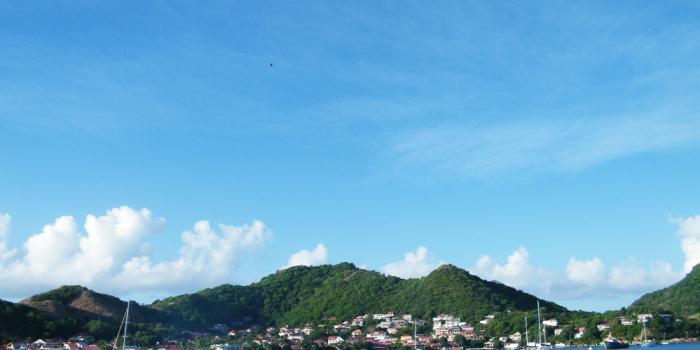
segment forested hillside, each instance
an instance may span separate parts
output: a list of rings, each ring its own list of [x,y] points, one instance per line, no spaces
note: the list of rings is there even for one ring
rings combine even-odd
[[[331,316],[344,319],[367,313],[387,311],[410,313],[422,318],[428,318],[438,313],[447,312],[475,322],[488,313],[507,311],[529,311],[534,309],[537,301],[536,297],[499,283],[486,281],[452,265],[443,265],[427,276],[419,279],[403,279],[357,268],[349,262],[337,265],[327,265],[316,267],[294,267],[280,271],[246,287],[225,285],[191,294],[169,298],[153,304],[154,308],[165,312],[173,317],[180,317],[203,326],[235,320],[247,324],[293,324],[297,325]],[[564,312],[565,308],[549,302],[542,302],[543,307],[552,312]]]
[[[690,273],[688,273],[684,279],[669,287],[644,295],[630,306],[630,310],[637,310],[643,312],[669,312],[682,317],[700,319],[700,265],[696,265]]]

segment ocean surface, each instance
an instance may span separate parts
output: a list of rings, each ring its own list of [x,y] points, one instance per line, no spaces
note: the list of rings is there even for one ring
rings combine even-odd
[[[639,346],[632,345],[627,349],[634,350],[643,350],[641,349],[648,350],[693,350],[700,349],[700,341],[695,343],[685,343],[677,344],[661,345],[657,345],[650,347],[643,348]],[[589,347],[573,347],[569,348],[563,348],[566,349],[574,349],[587,350]],[[605,350],[604,346],[593,346],[593,350]]]

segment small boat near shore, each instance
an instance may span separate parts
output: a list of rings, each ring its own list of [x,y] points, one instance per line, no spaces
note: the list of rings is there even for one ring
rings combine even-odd
[[[642,322],[643,328],[642,337],[640,345],[642,347],[650,347],[656,345],[656,341],[654,340],[650,340],[647,338],[646,321],[646,320]]]
[[[605,349],[609,350],[620,349],[625,349],[629,347],[629,344],[626,343],[616,338],[611,335],[610,335],[603,341],[604,343]]]
[[[519,350],[520,348],[520,344],[518,343],[507,343],[506,345],[505,343],[504,349],[509,350]]]

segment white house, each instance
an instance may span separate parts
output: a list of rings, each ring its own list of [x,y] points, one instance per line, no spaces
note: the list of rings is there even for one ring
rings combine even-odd
[[[281,327],[278,333],[278,336],[281,337],[285,337],[289,334],[292,334],[293,332],[294,331],[287,326],[282,326],[284,327]]]
[[[550,320],[545,320],[542,322],[544,326],[551,327],[558,327],[559,323],[557,319],[548,319]]]
[[[384,330],[374,330],[367,334],[367,338],[372,339],[378,342],[382,342],[386,340],[387,336]]]
[[[336,324],[338,325],[334,325],[334,330],[337,332],[346,332],[350,330],[350,328],[348,325],[342,324]]]
[[[64,350],[64,344],[61,342],[44,342],[39,349],[44,350]]]
[[[441,314],[433,318],[433,330],[440,328],[451,328],[455,326],[461,327],[467,324],[465,322],[461,322],[460,318],[445,314]]]
[[[390,319],[394,317],[394,313],[392,312],[387,312],[389,313],[381,314],[373,314],[373,319],[376,320]]]
[[[210,349],[215,350],[230,350],[231,348],[231,346],[227,343],[223,344],[214,344],[210,345]]]
[[[314,330],[313,326],[309,324],[307,324],[301,331],[301,333],[306,334],[307,336],[311,334]]]
[[[329,336],[328,339],[327,343],[330,345],[334,345],[341,344],[345,341],[344,340],[342,337],[338,336]]]
[[[380,322],[378,326],[376,327],[381,328],[387,329],[393,327],[394,327],[394,322],[391,320],[387,320]]]
[[[645,323],[649,321],[649,320],[653,318],[653,315],[651,314],[640,314],[636,316],[639,323]]]
[[[624,317],[620,317],[619,320],[620,324],[624,326],[632,326],[636,323],[635,322],[633,319],[629,319]]]
[[[515,332],[517,333],[511,334],[508,338],[513,342],[520,342],[522,338],[522,336],[520,332]]]
[[[303,341],[304,339],[304,334],[302,333],[295,333],[287,335],[287,339],[291,341]]]

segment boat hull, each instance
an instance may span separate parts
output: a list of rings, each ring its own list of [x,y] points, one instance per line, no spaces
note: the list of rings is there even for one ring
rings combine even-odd
[[[625,349],[629,347],[629,345],[628,344],[617,341],[605,341],[604,344],[606,349],[608,350],[621,349]]]

